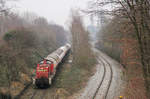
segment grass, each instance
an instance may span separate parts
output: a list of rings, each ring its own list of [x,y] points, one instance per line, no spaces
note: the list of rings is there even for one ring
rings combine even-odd
[[[88,69],[87,69],[86,65],[84,69],[83,67],[68,63],[67,60],[66,60],[64,64],[61,65],[57,72],[57,74],[53,84],[53,89],[63,89],[64,91],[63,90],[62,95],[65,90],[65,93],[67,93],[66,96],[67,97],[74,94],[84,87],[86,83],[88,80],[88,79],[93,73],[94,66],[93,66],[94,61],[90,60],[92,61],[88,61],[92,64],[93,64],[91,67],[90,65]],[[69,60],[72,59],[72,55],[71,54],[68,58]]]

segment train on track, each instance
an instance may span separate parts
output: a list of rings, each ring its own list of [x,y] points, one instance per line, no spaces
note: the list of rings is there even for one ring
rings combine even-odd
[[[51,85],[53,79],[55,75],[57,70],[58,64],[62,62],[63,59],[70,50],[71,49],[71,45],[69,44],[67,44],[59,48],[55,51],[50,54],[46,57],[39,63],[37,65],[36,71],[36,75],[33,79],[33,84],[35,87],[39,87],[39,88]]]

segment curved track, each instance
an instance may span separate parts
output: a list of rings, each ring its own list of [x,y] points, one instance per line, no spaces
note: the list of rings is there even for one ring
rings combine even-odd
[[[102,79],[99,84],[98,88],[97,88],[95,93],[94,94],[92,99],[107,99],[107,96],[112,82],[113,74],[113,70],[111,65],[104,57],[100,56],[98,59],[100,63],[101,62],[104,69],[104,73],[103,74]]]
[[[105,65],[100,59],[98,60],[102,62],[100,63],[104,64],[102,65],[104,69],[104,73],[103,74],[102,79],[95,93],[94,94],[93,98],[91,99],[95,99],[96,96],[104,80],[106,72],[106,67],[103,65]]]

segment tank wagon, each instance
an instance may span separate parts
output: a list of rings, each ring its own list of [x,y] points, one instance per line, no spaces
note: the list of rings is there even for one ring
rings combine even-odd
[[[51,85],[53,79],[56,73],[57,69],[59,63],[62,62],[63,59],[68,52],[71,48],[71,45],[69,44],[67,44],[59,48],[55,51],[50,54],[46,57],[39,63],[37,65],[36,71],[36,75],[33,79],[33,85],[37,87],[43,87]]]

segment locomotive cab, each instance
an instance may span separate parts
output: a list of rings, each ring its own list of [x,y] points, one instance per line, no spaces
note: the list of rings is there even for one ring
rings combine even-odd
[[[52,74],[53,70],[53,62],[52,62],[48,60],[45,59],[42,61],[38,64],[37,63],[36,74],[34,81],[34,84],[39,87],[42,87],[47,86],[51,84],[51,80],[50,82],[49,79],[51,77],[48,77]]]

